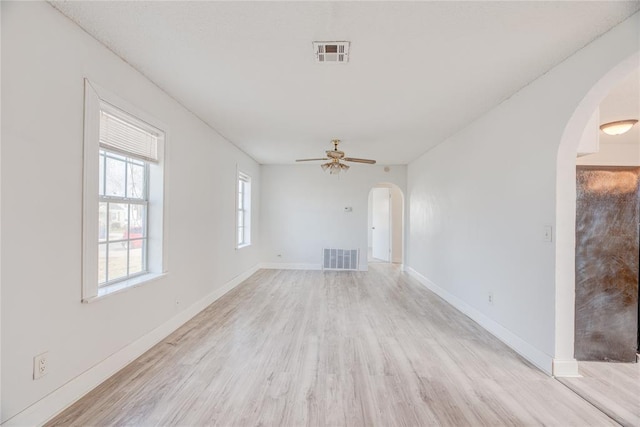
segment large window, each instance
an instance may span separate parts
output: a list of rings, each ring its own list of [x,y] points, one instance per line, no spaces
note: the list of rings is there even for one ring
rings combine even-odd
[[[250,176],[242,172],[238,172],[237,186],[238,190],[237,197],[237,247],[239,248],[250,245],[251,241],[251,180]]]
[[[164,132],[157,126],[149,123],[149,118],[140,118],[141,112],[131,113],[132,107],[102,90],[98,91],[87,81],[85,87],[85,148],[83,256],[83,300],[85,301],[144,282],[163,273],[163,160]]]
[[[100,164],[99,212],[98,279],[99,287],[147,272],[147,249],[148,175],[149,162],[121,155],[113,151],[100,150],[99,158]]]

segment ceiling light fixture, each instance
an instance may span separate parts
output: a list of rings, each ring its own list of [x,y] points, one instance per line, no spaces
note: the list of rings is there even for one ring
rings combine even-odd
[[[606,134],[614,136],[623,134],[629,131],[639,120],[631,119],[629,120],[624,120],[607,123],[601,125],[600,128]]]
[[[333,159],[332,161],[321,165],[322,170],[325,171],[328,169],[330,174],[339,174],[343,169],[345,172],[351,167],[341,162],[340,163],[338,159]]]

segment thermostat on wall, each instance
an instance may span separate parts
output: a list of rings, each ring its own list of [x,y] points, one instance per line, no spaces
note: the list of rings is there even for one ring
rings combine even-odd
[[[344,207],[344,211],[345,213],[348,212],[352,212],[352,207]]]

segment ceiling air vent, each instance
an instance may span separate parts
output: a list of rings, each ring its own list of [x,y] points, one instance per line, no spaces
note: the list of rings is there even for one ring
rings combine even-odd
[[[339,42],[335,41],[333,42],[313,42],[314,50],[317,62],[326,63],[344,63],[348,62],[350,41],[341,41]]]

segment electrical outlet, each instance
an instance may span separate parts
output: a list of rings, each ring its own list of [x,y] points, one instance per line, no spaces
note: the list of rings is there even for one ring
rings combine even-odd
[[[33,379],[35,380],[40,378],[48,373],[48,352],[46,352],[41,354],[34,357],[33,374]]]
[[[489,292],[487,295],[487,300],[488,304],[493,305],[494,301],[494,297],[492,292]]]

